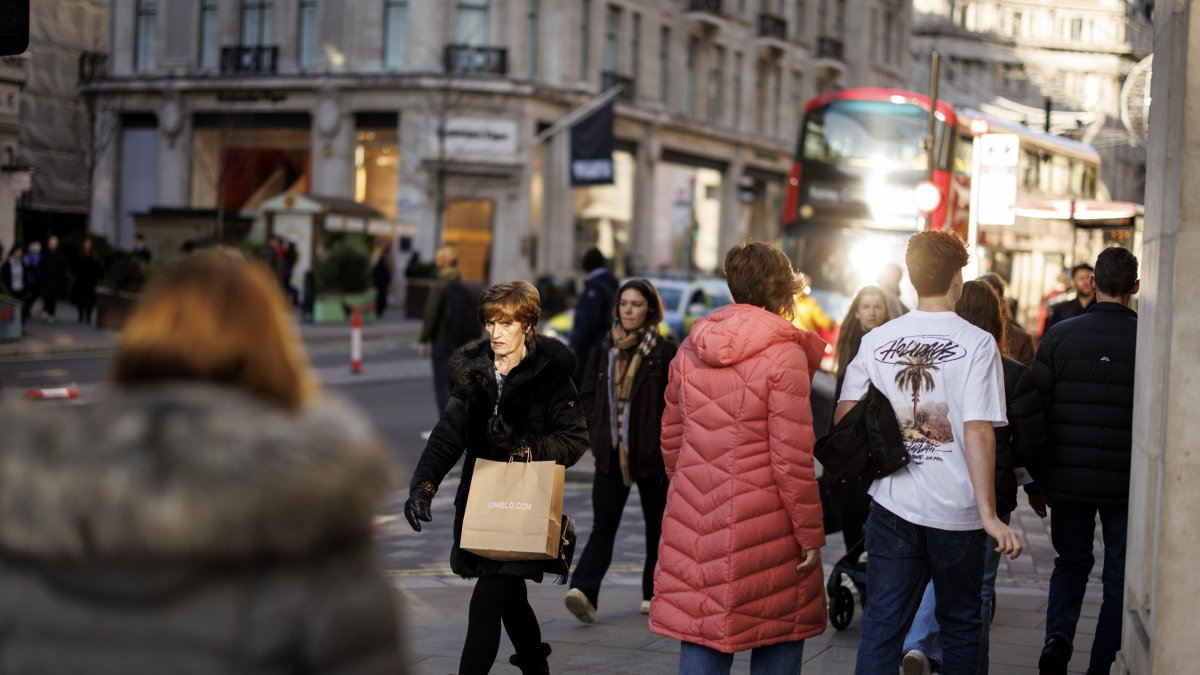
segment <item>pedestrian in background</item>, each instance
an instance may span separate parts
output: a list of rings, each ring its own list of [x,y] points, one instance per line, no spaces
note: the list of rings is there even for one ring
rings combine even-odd
[[[11,248],[8,257],[0,267],[0,281],[12,296],[21,302],[21,318],[23,326],[28,322],[32,306],[32,285],[31,274],[25,269],[23,261],[24,248],[18,243]]]
[[[392,278],[392,270],[389,252],[389,246],[385,241],[376,246],[375,257],[372,267],[372,282],[376,295],[375,309],[377,318],[382,318],[388,305],[388,300]]]
[[[790,322],[801,281],[784,253],[761,242],[735,246],[725,255],[724,270],[734,302],[698,321],[670,366],[662,431],[662,454],[670,481],[650,616],[651,631],[682,641],[679,674],[729,673],[735,652],[751,650],[751,673],[799,673],[805,639],[822,634],[828,618],[819,552],[825,542],[812,454],[814,440],[810,402],[811,380],[826,346],[815,334],[796,329]]]
[[[1017,505],[1017,467],[1028,469],[1040,458],[1045,434],[1041,404],[1031,371],[1016,360],[1002,356],[1008,425],[994,428],[996,439],[995,496],[997,516],[1007,525]],[[925,675],[940,670],[942,651],[939,628],[935,614],[935,596],[932,584],[927,584],[921,604],[906,638],[902,663],[904,675]],[[1004,307],[1000,296],[984,279],[964,282],[961,296],[955,304],[956,314],[993,336],[998,346],[1004,344],[1006,325]],[[985,558],[981,602],[981,618],[983,625],[979,640],[979,656],[975,673],[986,675],[989,669],[989,635],[995,597],[995,582],[1001,557],[997,550],[998,542],[989,536],[984,545]]]
[[[1018,536],[997,517],[994,492],[995,438],[993,427],[1006,424],[1003,371],[995,338],[952,312],[962,290],[962,269],[968,261],[966,245],[949,231],[925,231],[912,236],[905,251],[909,277],[918,294],[918,308],[864,335],[858,355],[847,369],[835,420],[841,420],[875,386],[892,404],[911,461],[902,469],[874,481],[869,491],[873,499],[866,527],[867,589],[856,669],[857,675],[896,675],[906,631],[921,599],[926,581],[932,579],[938,600],[935,615],[941,630],[944,673],[973,673],[978,661],[985,537],[991,536],[999,542],[999,552],[1017,556],[1022,548]]]
[[[382,574],[372,540],[372,518],[389,490],[389,456],[362,415],[345,404],[320,397],[284,300],[268,271],[222,253],[204,254],[165,273],[146,288],[120,336],[110,392],[91,405],[53,408],[15,403],[0,413],[6,424],[0,459],[0,647],[8,670],[51,673],[205,672],[389,674],[403,672],[393,586]]]
[[[1043,326],[1042,335],[1045,336],[1052,326],[1062,321],[1082,315],[1095,300],[1095,289],[1093,279],[1094,268],[1089,263],[1081,263],[1071,269],[1071,282],[1076,294],[1073,298],[1059,302],[1050,306],[1048,315]]]
[[[77,319],[79,323],[90,324],[96,300],[96,288],[101,272],[101,267],[95,252],[94,241],[88,236],[82,242],[80,252],[72,267],[72,279],[73,299],[77,308]]]
[[[645,562],[643,568],[641,614],[649,611],[668,485],[659,442],[668,368],[678,349],[674,342],[658,333],[664,312],[659,293],[648,280],[636,279],[625,282],[619,290],[614,322],[608,337],[590,353],[580,394],[586,416],[595,466],[592,490],[593,528],[570,582],[564,603],[574,616],[585,623],[594,622],[601,584],[611,562],[616,535],[632,485],[637,485],[645,526]]]
[[[149,264],[153,257],[152,253],[148,248],[145,242],[144,236],[140,231],[134,234],[134,243],[132,249],[133,255],[139,259],[142,263]]]
[[[24,310],[27,317],[34,315],[33,307],[41,295],[40,286],[41,243],[37,241],[29,243],[22,260],[22,264],[25,281],[25,304],[29,307]]]
[[[1006,281],[1000,276],[993,272],[984,275],[979,279],[989,284],[1000,300],[1005,320],[1005,340],[1001,347],[1002,354],[1017,361],[1027,368],[1032,368],[1036,354],[1032,337],[1015,319],[1013,315],[1013,308],[1016,304],[1010,304],[1005,297],[1007,285]]]
[[[435,252],[435,262],[438,272],[438,279],[430,288],[424,310],[421,332],[418,341],[418,353],[421,358],[431,356],[436,403],[439,415],[445,410],[450,397],[451,381],[449,365],[452,354],[463,344],[452,334],[451,323],[460,317],[454,316],[471,310],[465,307],[452,307],[451,287],[461,282],[461,275],[457,267],[458,262],[456,248],[444,245]]]
[[[549,645],[541,641],[540,625],[528,601],[526,580],[541,582],[545,573],[560,573],[563,561],[494,561],[460,549],[463,516],[477,458],[502,462],[527,451],[534,461],[554,461],[570,468],[588,448],[586,423],[571,376],[575,368],[574,357],[568,348],[556,339],[534,335],[541,311],[537,290],[528,282],[516,281],[494,285],[480,296],[477,312],[490,339],[466,344],[454,354],[451,372],[455,389],[419,460],[410,484],[410,497],[405,505],[405,516],[414,530],[421,531],[421,521],[431,522],[431,503],[442,480],[466,453],[456,495],[450,568],[460,576],[477,579],[470,603],[467,629],[458,674],[473,675],[489,672],[498,654],[502,622],[517,653],[509,661],[526,674],[548,674]]]
[[[1052,542],[1057,555],[1050,585],[1046,624],[1046,642],[1038,664],[1044,675],[1066,674],[1089,575],[1094,565],[1093,544],[1097,514],[1101,522],[1104,547],[1103,595],[1087,672],[1093,674],[1108,673],[1121,642],[1129,486],[1131,460],[1137,315],[1128,305],[1140,287],[1137,258],[1127,249],[1112,247],[1099,254],[1089,286],[1095,285],[1096,299],[1082,316],[1056,323],[1043,337],[1033,370],[1045,413],[1048,432],[1045,456],[1040,471],[1033,475],[1040,494],[1030,496],[1031,505],[1042,514],[1049,506]]]
[[[880,288],[885,292],[890,316],[895,318],[906,314],[909,310],[900,299],[901,290],[900,283],[903,277],[902,267],[894,263],[888,263],[883,266],[877,277],[877,282]]]
[[[42,254],[41,267],[41,282],[40,289],[42,296],[43,306],[47,321],[51,323],[55,321],[58,298],[65,292],[68,278],[68,268],[66,260],[59,246],[59,240],[57,236],[51,235],[47,241],[46,251]]]
[[[581,262],[585,275],[584,286],[575,303],[573,322],[569,336],[568,343],[578,359],[578,364],[574,379],[577,386],[581,386],[588,355],[607,335],[613,323],[613,308],[619,283],[617,279],[607,268],[607,260],[598,248],[592,247],[584,253]]]
[[[791,322],[799,329],[816,333],[824,339],[825,335],[830,335],[835,325],[833,319],[825,312],[816,299],[809,294],[809,278],[801,273],[802,290],[794,297],[795,304],[794,317]]]
[[[885,291],[878,286],[865,286],[857,292],[840,327],[835,349],[836,363],[836,377],[834,401],[838,400],[844,383],[846,370],[858,353],[863,336],[893,318],[890,312]],[[869,513],[870,499],[865,482],[856,477],[844,483],[835,482],[831,487],[835,503],[831,506],[840,509],[842,532],[847,555],[854,554],[852,559],[857,560],[864,550],[864,527]]]

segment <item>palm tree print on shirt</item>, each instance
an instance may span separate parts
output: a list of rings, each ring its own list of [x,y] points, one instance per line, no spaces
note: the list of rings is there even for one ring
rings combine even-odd
[[[917,430],[920,426],[918,411],[920,393],[924,390],[932,393],[936,386],[932,373],[939,369],[935,363],[932,354],[908,355],[898,364],[904,367],[895,375],[895,384],[902,390],[911,389],[913,405],[912,427]]]

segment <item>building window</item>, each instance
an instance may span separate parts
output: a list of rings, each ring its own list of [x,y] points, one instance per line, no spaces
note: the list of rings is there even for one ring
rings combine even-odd
[[[1021,93],[1024,89],[1026,78],[1023,64],[1017,63],[999,64],[999,77],[998,88],[1002,91],[1009,93]]]
[[[844,40],[845,36],[845,13],[846,5],[845,0],[835,0],[835,9],[833,31],[834,37],[839,40]]]
[[[273,0],[242,0],[242,44],[249,46],[266,46],[272,44]]]
[[[884,12],[883,18],[881,42],[883,59],[885,63],[890,63],[894,56],[893,41],[896,30],[896,16],[893,10],[888,10]]]
[[[635,80],[639,77],[640,63],[641,39],[641,15],[638,13],[633,13],[632,22],[631,64],[629,73]]]
[[[1015,38],[1020,37],[1022,32],[1023,12],[1014,12],[1012,15],[1012,20],[1010,28],[1010,35]]]
[[[711,53],[712,62],[710,67],[707,88],[707,107],[708,121],[715,124],[721,121],[723,114],[724,84],[724,65],[726,54],[725,48],[720,46],[714,46]]]
[[[803,39],[806,23],[805,19],[806,9],[806,4],[805,0],[795,0],[794,5],[794,22],[793,35],[795,39]]]
[[[741,122],[742,94],[742,86],[743,56],[741,52],[734,52],[733,79],[732,85],[733,89],[733,128],[740,128]]]
[[[791,104],[790,109],[793,114],[799,116],[804,109],[803,88],[802,90],[803,80],[803,76],[802,72],[797,70],[792,72],[791,95]]]
[[[201,6],[200,27],[201,32],[200,43],[200,65],[202,70],[209,71],[215,71],[218,67],[219,51],[218,4],[218,0],[202,0]]]
[[[772,103],[773,121],[772,119],[773,135],[780,136],[782,132],[782,87],[783,73],[782,66],[776,66],[773,73],[774,81],[774,89]]]
[[[527,79],[534,80],[537,76],[538,65],[539,21],[540,0],[528,0],[526,36],[526,51],[525,58]]]
[[[664,27],[660,29],[660,38],[658,58],[659,62],[658,77],[659,98],[664,104],[667,102],[668,94],[669,54],[671,35],[671,29]]]
[[[456,40],[457,44],[485,46],[490,43],[490,0],[458,0],[456,15]]]
[[[582,0],[581,5],[580,38],[580,61],[579,80],[587,82],[590,68],[590,22],[591,4],[590,0]]]
[[[135,55],[135,68],[137,72],[149,72],[155,68],[155,55],[157,48],[156,26],[157,16],[157,0],[138,0],[136,18]]]
[[[1070,38],[1074,41],[1079,41],[1082,39],[1083,29],[1083,18],[1073,18],[1070,22]]]
[[[684,103],[683,113],[691,117],[694,113],[695,83],[696,66],[698,47],[698,41],[694,38],[690,38],[688,43],[686,55],[686,63]]]
[[[298,64],[301,69],[309,69],[315,64],[317,47],[317,0],[300,0],[299,7],[299,17]]]
[[[606,12],[605,35],[605,57],[604,70],[616,73],[618,69],[618,57],[620,42],[621,9],[613,5],[609,5]]]
[[[384,34],[384,67],[388,69],[399,69],[407,65],[408,0],[385,0]]]
[[[769,92],[768,85],[769,70],[766,64],[759,62],[756,68],[755,79],[755,98],[754,102],[755,110],[754,133],[765,134],[767,129],[769,105],[768,96]]]

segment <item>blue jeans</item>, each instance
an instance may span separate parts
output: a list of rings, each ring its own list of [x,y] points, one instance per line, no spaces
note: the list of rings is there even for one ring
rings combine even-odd
[[[1046,640],[1059,636],[1072,644],[1084,599],[1088,577],[1094,565],[1093,544],[1097,510],[1101,521],[1104,546],[1103,585],[1102,601],[1093,642],[1088,673],[1108,673],[1116,652],[1120,648],[1128,511],[1127,506],[1100,506],[1054,501],[1051,507],[1051,538],[1057,555],[1050,583],[1047,613]]]
[[[774,644],[751,649],[751,675],[798,675],[802,669],[804,640]],[[704,646],[682,641],[679,669],[679,675],[728,675],[735,655],[724,653]]]
[[[915,525],[892,513],[874,501],[867,523],[866,546],[868,554],[866,603],[864,610],[856,670],[857,675],[896,675],[903,652],[904,640],[927,583],[931,580],[938,598],[934,614],[940,628],[943,645],[942,672],[957,674],[974,672],[978,657],[978,640],[982,627],[981,597],[985,535],[983,530],[951,531]]]
[[[940,664],[943,658],[939,627],[935,615],[935,593],[931,582],[926,587],[921,603],[905,641],[903,649],[904,654],[913,649],[923,652],[931,661]],[[983,626],[980,636],[977,675],[988,675],[989,639],[991,616],[991,606],[995,596],[995,583],[1001,556],[996,550],[998,542],[990,537],[986,537],[985,542],[983,583],[981,591],[981,618]],[[1001,520],[1006,524],[1010,523],[1011,513],[1001,515]]]

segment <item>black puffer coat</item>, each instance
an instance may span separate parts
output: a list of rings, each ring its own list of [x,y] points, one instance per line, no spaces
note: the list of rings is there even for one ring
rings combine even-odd
[[[395,606],[398,596],[380,570],[372,542],[372,517],[389,487],[389,460],[361,415],[334,401],[324,401],[298,415],[225,387],[197,385],[156,385],[112,394],[101,404],[75,408],[50,408],[13,404],[0,408],[4,429],[0,450],[0,671],[3,675],[169,673],[185,675],[319,673],[347,675],[392,675],[403,671]]]
[[[665,405],[664,395],[670,363],[679,348],[670,338],[660,337],[653,348],[642,361],[635,376],[626,412],[629,417],[629,459],[631,476],[634,481],[665,475],[660,444],[661,421]],[[606,474],[612,471],[620,472],[619,466],[610,466],[610,460],[614,457],[609,399],[611,386],[609,378],[609,354],[611,342],[610,336],[591,352],[581,388],[580,394],[588,420],[588,428],[596,470]]]
[[[1046,418],[1047,436],[1045,455],[1038,472],[1033,475],[1041,490],[1056,500],[1099,505],[1122,505],[1128,502],[1132,441],[1132,420],[1137,323],[1137,313],[1117,302],[1096,302],[1081,316],[1056,324],[1042,340],[1034,367],[1034,373]]]
[[[1008,422],[1007,426],[995,428],[996,444],[996,473],[995,477],[996,511],[1001,515],[1012,512],[1017,506],[1017,483],[1013,469],[1023,466],[1032,473],[1036,473],[1036,463],[1041,459],[1045,433],[1043,413],[1032,371],[1014,359],[1003,357],[1002,362],[1005,384],[1006,407]]]
[[[451,357],[450,374],[454,387],[445,412],[433,431],[412,478],[412,488],[426,481],[437,487],[466,451],[461,481],[455,497],[454,541],[451,556],[451,567],[455,573],[467,578],[505,574],[541,581],[544,571],[554,571],[556,561],[525,561],[503,562],[486,559],[459,549],[465,507],[476,458],[503,461],[508,459],[508,451],[493,446],[488,437],[487,425],[496,404],[497,392],[491,346],[486,340],[466,344]],[[587,449],[588,439],[585,418],[571,377],[575,367],[575,359],[569,348],[553,338],[538,336],[529,344],[526,358],[509,372],[499,404],[499,412],[515,435],[528,443],[535,461],[555,461],[567,467],[572,466]]]

